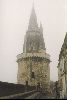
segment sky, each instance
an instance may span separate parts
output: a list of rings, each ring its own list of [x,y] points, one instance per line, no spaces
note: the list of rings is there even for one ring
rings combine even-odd
[[[28,28],[29,19],[30,17],[33,4],[33,0],[0,0],[0,81],[7,82],[16,83],[17,81],[17,77],[18,65],[16,61],[17,61],[17,55],[23,52],[23,49],[24,37]],[[57,81],[58,79],[58,71],[57,67],[58,63],[59,55],[61,48],[62,45],[65,37],[65,35],[67,31],[67,0],[34,0],[34,4],[35,10],[37,17],[39,26],[41,21],[43,28],[44,43],[45,41],[46,49],[47,53],[49,53],[51,57],[50,70],[50,79],[53,81]]]

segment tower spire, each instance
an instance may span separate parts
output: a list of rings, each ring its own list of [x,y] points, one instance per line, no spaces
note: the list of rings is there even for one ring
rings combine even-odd
[[[32,10],[29,22],[28,30],[36,30],[34,29],[38,28],[37,19],[34,7],[34,0],[33,3]]]
[[[33,9],[34,7],[34,0],[33,1]]]
[[[40,30],[43,34],[43,29],[41,21],[40,24]]]

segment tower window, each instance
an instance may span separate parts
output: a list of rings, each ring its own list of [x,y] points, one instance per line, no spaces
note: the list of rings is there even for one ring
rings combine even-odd
[[[34,72],[32,72],[32,78],[35,78]]]

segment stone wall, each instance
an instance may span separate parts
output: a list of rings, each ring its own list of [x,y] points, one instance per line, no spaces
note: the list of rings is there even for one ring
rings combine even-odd
[[[32,86],[36,86],[38,84],[36,83],[41,83],[42,87],[44,88],[46,87],[44,86],[49,87],[50,83],[50,72],[49,61],[45,59],[37,57],[33,58],[29,58],[23,59],[22,60],[18,62],[18,68],[19,66],[18,71],[18,83],[20,84],[24,84],[25,86],[27,80],[28,82],[28,84]],[[34,75],[34,78],[31,77],[33,71]]]

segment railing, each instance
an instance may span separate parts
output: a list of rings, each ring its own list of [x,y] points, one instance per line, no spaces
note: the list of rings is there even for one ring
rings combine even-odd
[[[30,95],[34,94],[36,91],[37,90],[33,90],[33,91],[22,93],[12,95],[1,97],[0,98],[1,99],[19,99],[19,98],[23,99],[29,96]]]

